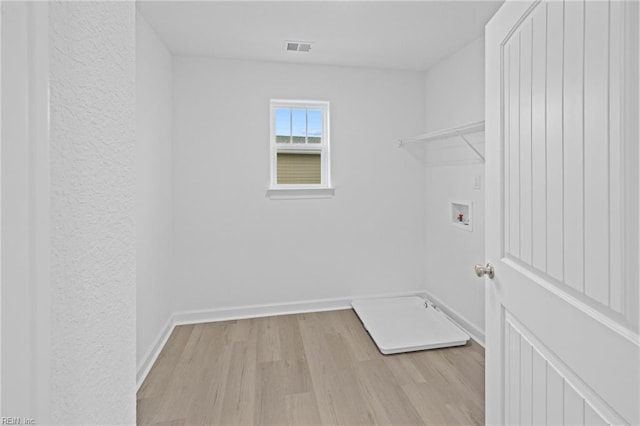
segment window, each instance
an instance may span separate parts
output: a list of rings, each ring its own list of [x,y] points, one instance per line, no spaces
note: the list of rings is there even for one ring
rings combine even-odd
[[[271,135],[270,139],[271,153],[271,183],[268,194],[271,198],[310,197],[321,197],[334,195],[330,183],[329,126],[329,103],[322,101],[271,100]]]

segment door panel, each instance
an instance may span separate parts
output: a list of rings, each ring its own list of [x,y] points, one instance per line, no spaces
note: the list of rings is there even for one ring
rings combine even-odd
[[[624,45],[624,8],[622,2],[611,2],[609,12],[610,16],[609,37],[609,80],[609,97],[608,101],[609,113],[609,141],[615,141],[609,144],[609,198],[610,202],[609,219],[610,231],[609,256],[610,262],[609,275],[609,305],[613,310],[624,314],[627,318],[631,318],[631,313],[625,312],[624,299],[633,296],[623,290],[624,286],[623,270],[624,242],[623,233],[631,231],[622,227],[625,220],[624,198],[622,194],[624,186],[624,173],[623,150],[624,146],[620,141],[624,141],[623,130],[623,90],[629,91],[631,87],[625,87],[621,84],[625,80],[623,61],[625,57],[622,49]],[[619,210],[612,208],[612,206],[618,206]]]
[[[502,71],[504,75],[506,135],[505,142],[505,175],[504,186],[507,222],[505,226],[505,254],[527,266],[559,287],[579,293],[579,297],[599,309],[624,314],[624,281],[622,275],[623,237],[622,161],[621,102],[623,89],[620,80],[622,60],[619,32],[623,26],[622,5],[602,2],[539,3],[504,44],[505,64]],[[609,47],[617,39],[618,45]]]
[[[563,253],[564,259],[564,283],[579,292],[583,292],[584,272],[585,266],[583,252],[573,248],[583,246],[584,241],[583,236],[584,218],[582,213],[585,209],[584,200],[584,185],[583,181],[584,155],[583,143],[584,135],[583,93],[584,89],[583,67],[584,61],[584,2],[570,2],[565,5],[564,60],[564,92],[563,103],[564,125],[564,150],[563,155],[564,189],[564,237],[567,242],[564,247]]]
[[[504,243],[506,256],[522,263],[550,282],[590,303],[598,309],[624,314],[625,284],[622,275],[623,237],[622,161],[621,98],[620,70],[623,64],[619,45],[609,48],[614,34],[623,28],[622,4],[602,2],[539,3],[504,44],[505,64],[502,71],[504,75],[506,135],[505,142],[505,175],[504,186],[507,222]]]
[[[637,178],[638,158],[631,163],[628,156],[637,152],[637,85],[638,36],[637,2],[575,1],[526,2],[507,2],[487,26],[487,255],[497,272],[494,280],[487,279],[487,422],[517,424],[564,424],[638,423],[639,369],[637,248],[628,241],[637,236],[638,201]]]
[[[563,90],[563,48],[562,44],[564,15],[562,2],[550,2],[539,4],[540,10],[546,9],[547,23],[545,42],[547,52],[545,60],[546,89],[546,99],[545,104],[546,114],[544,128],[546,138],[545,142],[547,154],[545,158],[547,206],[546,216],[547,224],[546,235],[547,257],[547,270],[539,272],[548,274],[551,279],[559,282],[563,281],[563,266],[564,262],[563,249],[563,188],[562,184],[563,176],[563,147],[561,143],[563,135],[563,102],[562,98]]]
[[[575,385],[572,379],[566,375],[569,369],[551,355],[546,348],[524,329],[514,318],[507,314],[505,330],[505,357],[510,360],[505,367],[507,382],[507,394],[511,395],[505,408],[508,415],[508,424],[567,424],[571,425],[592,424],[608,424],[595,406],[581,394],[579,388],[583,385]],[[585,418],[587,410],[590,414]],[[588,418],[590,423],[584,422]]]
[[[547,219],[546,214],[547,210],[546,175],[546,123],[546,57],[547,53],[546,38],[547,19],[546,8],[535,9],[533,16],[532,31],[532,145],[531,153],[532,173],[532,265],[536,270],[547,271]]]
[[[608,197],[609,167],[609,145],[620,141],[608,141],[608,63],[608,3],[600,2],[590,2],[585,5],[584,88],[584,158],[586,171],[584,181],[589,191],[585,191],[585,206],[584,211],[585,229],[584,252],[586,269],[584,293],[590,298],[606,305],[610,304],[608,293],[609,287],[609,228],[601,224],[609,224],[609,201]]]

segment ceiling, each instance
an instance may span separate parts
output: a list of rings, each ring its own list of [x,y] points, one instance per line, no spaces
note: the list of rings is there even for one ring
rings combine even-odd
[[[458,50],[483,34],[485,24],[501,5],[503,1],[448,1],[283,1],[279,2],[265,1],[250,2],[242,1],[138,1],[138,9],[160,36],[170,50],[177,55],[195,55],[294,63],[319,64],[410,70],[424,70]],[[287,40],[314,42],[310,53],[287,52],[284,45]]]

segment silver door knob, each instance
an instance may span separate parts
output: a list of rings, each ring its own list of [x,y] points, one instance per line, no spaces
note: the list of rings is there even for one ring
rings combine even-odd
[[[491,279],[495,278],[494,277],[494,268],[491,264],[487,263],[485,267],[481,264],[476,264],[474,268],[475,272],[478,277],[482,277],[486,275]]]

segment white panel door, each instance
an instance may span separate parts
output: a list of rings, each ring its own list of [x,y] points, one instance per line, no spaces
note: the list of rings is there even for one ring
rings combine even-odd
[[[640,366],[638,274],[638,2],[600,1],[507,1],[486,27],[487,260],[495,269],[493,280],[486,276],[486,370],[487,374],[486,413],[487,424],[640,424]]]

